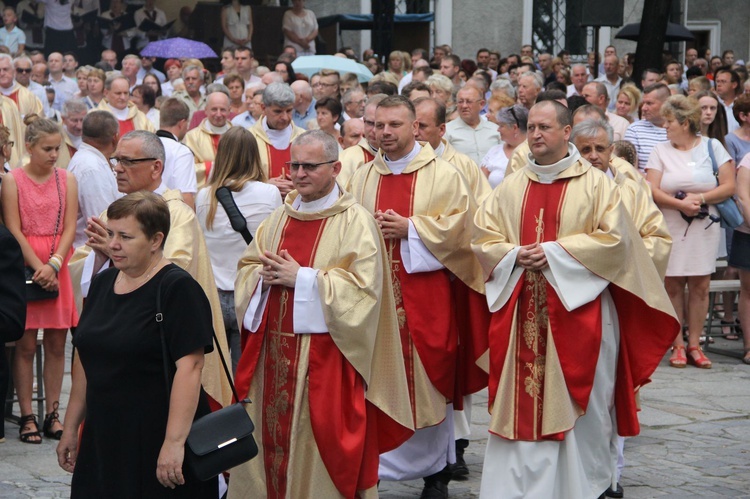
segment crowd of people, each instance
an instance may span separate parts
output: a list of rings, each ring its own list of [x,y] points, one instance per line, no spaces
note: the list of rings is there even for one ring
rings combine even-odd
[[[424,479],[423,498],[448,497],[448,483],[469,474],[463,455],[469,440],[473,393],[489,388],[489,437],[483,466],[481,497],[622,497],[624,438],[638,434],[637,394],[671,346],[669,365],[711,368],[703,349],[709,285],[718,258],[728,257],[724,277],[741,279],[740,295],[726,294],[721,303],[725,338],[744,339],[745,363],[750,364],[750,86],[747,69],[729,49],[718,58],[688,48],[684,63],[665,53],[663,66],[632,75],[633,53],[619,58],[613,46],[577,64],[568,52],[534,54],[531,45],[503,58],[498,51],[480,48],[472,58],[461,58],[447,46],[391,52],[383,61],[368,48],[360,59],[346,46],[335,55],[361,60],[375,76],[364,84],[357,76],[323,68],[309,77],[293,70],[296,57],[315,53],[316,16],[296,0],[285,17],[285,48],[272,68],[254,59],[251,7],[234,0],[221,13],[226,47],[221,53],[221,72],[212,75],[198,59],[157,60],[116,51],[117,39],[101,53],[101,62],[79,68],[75,50],[45,54],[29,44],[5,42],[17,23],[13,8],[6,11],[1,39],[10,54],[0,54],[1,216],[24,258],[28,281],[55,297],[27,302],[24,333],[15,343],[13,378],[21,412],[21,442],[39,444],[45,437],[59,440],[58,461],[73,474],[72,496],[161,497],[160,492],[177,488],[187,497],[215,497],[223,479],[199,482],[184,465],[184,445],[192,420],[233,402],[219,354],[227,354],[240,396],[254,422],[260,455],[232,470],[228,484],[229,497],[362,497],[376,494],[379,481]],[[41,426],[32,410],[32,374],[38,331],[43,330],[45,411]],[[63,417],[59,411],[67,330],[74,331],[73,388]],[[745,222],[733,230],[722,224],[716,205],[735,196]],[[146,17],[161,25],[153,0],[146,0]],[[112,0],[113,20],[125,6]],[[169,361],[166,392],[161,360]]]

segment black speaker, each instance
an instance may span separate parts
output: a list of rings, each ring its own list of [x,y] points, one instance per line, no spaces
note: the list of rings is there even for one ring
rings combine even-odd
[[[610,0],[606,1],[600,0],[579,0],[581,7],[581,26],[600,26],[619,27],[623,25],[624,13],[624,0]]]

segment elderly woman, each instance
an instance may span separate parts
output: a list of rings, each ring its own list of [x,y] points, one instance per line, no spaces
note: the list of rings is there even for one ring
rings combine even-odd
[[[623,85],[618,93],[616,103],[616,114],[632,123],[638,120],[638,112],[642,95],[639,89],[633,85]]]
[[[500,184],[504,178],[508,163],[516,147],[526,140],[528,110],[519,104],[514,106],[506,107],[497,112],[495,118],[497,122],[502,143],[492,147],[481,161],[480,167],[493,188]]]
[[[670,366],[683,368],[689,362],[699,368],[711,368],[712,364],[700,348],[699,343],[708,309],[708,294],[711,275],[715,270],[720,238],[719,214],[715,204],[733,196],[735,187],[734,169],[731,158],[719,141],[699,136],[701,125],[701,110],[698,102],[693,98],[677,95],[669,98],[662,107],[660,113],[664,118],[668,141],[655,146],[645,167],[655,201],[662,211],[673,240],[673,244],[665,279],[665,286],[680,321],[688,325],[687,357],[682,335],[678,335],[673,345]],[[708,147],[711,147],[718,167],[718,178],[714,175]],[[688,303],[684,303],[686,285],[688,290]]]
[[[130,99],[143,114],[145,115],[157,131],[160,127],[160,113],[156,106],[156,95],[153,89],[145,84],[141,84],[133,88]]]
[[[89,109],[95,109],[104,97],[104,91],[106,79],[106,75],[104,71],[97,68],[90,69],[90,71],[86,79],[87,91],[87,95],[83,100]]]
[[[337,98],[325,97],[316,102],[315,109],[317,114],[316,118],[319,129],[324,131],[336,139],[340,136],[339,129],[337,128],[337,124],[342,112],[342,107]]]
[[[212,351],[212,320],[209,302],[200,285],[186,272],[164,258],[163,248],[170,229],[170,213],[164,198],[148,192],[135,192],[112,203],[107,210],[109,242],[114,267],[104,270],[95,277],[73,342],[78,352],[73,367],[73,380],[62,439],[57,448],[58,462],[63,469],[73,473],[71,497],[136,497],[165,498],[170,497],[215,498],[219,487],[216,479],[201,483],[183,465],[185,442],[193,420],[210,412],[207,398],[201,387],[201,374],[205,353]],[[156,321],[157,293],[163,315],[162,325],[166,346],[162,346],[160,328]],[[171,393],[166,392],[163,347],[168,358]]]
[[[453,96],[454,86],[450,79],[441,74],[433,74],[426,80],[426,84],[430,87],[433,97],[447,108],[455,105],[453,102]]]

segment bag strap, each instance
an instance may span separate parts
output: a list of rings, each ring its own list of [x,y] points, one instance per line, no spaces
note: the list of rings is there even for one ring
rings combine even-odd
[[[60,225],[63,206],[63,202],[61,190],[59,182],[58,168],[54,168],[55,183],[57,189],[59,205],[52,243],[51,245],[50,254],[49,258],[51,259],[54,254],[55,250],[56,241],[59,230]]]
[[[716,180],[717,185],[719,185],[718,172],[718,167],[713,148],[713,139],[708,138],[708,151],[712,164],[713,173]]]
[[[215,195],[217,199],[221,204],[227,214],[228,218],[233,229],[241,234],[243,238],[248,245],[252,242],[253,237],[247,228],[247,223],[245,218],[240,211],[236,203],[230,190],[227,186],[222,186],[217,189]]]
[[[163,325],[164,318],[161,307],[161,288],[164,281],[169,274],[178,271],[173,268],[166,271],[159,284],[157,289],[156,308],[156,314],[155,319],[158,325],[160,336],[162,352],[165,383],[168,398],[171,393],[171,385],[169,375],[168,352]],[[212,326],[212,336],[221,360],[222,366],[236,401],[243,403],[250,403],[249,399],[240,399],[237,392],[234,384],[225,358],[219,344],[216,334]]]

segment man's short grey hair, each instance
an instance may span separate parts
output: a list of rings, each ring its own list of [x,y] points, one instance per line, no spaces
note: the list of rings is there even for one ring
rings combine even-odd
[[[34,64],[33,63],[29,57],[25,55],[22,55],[17,57],[13,60],[14,68],[17,63],[24,62],[28,63],[30,66]]]
[[[339,147],[337,141],[329,134],[321,130],[311,130],[305,132],[299,136],[292,142],[292,146],[309,145],[318,143],[322,144],[325,158],[322,159],[325,161],[337,161],[338,159]]]
[[[1,53],[0,53],[0,60],[8,60],[11,64],[13,63],[13,59],[9,54]]]
[[[528,72],[523,73],[520,78],[527,77],[529,77],[533,78],[534,85],[539,89],[541,90],[543,88],[544,84],[544,80],[541,75],[538,74],[538,72],[526,71]]]
[[[578,67],[582,67],[587,70],[587,66],[585,64],[581,63],[574,63],[576,64],[572,64],[570,70],[571,68],[571,75],[573,70],[574,69]]]
[[[99,143],[106,143],[112,140],[115,135],[119,134],[119,122],[109,111],[99,110],[92,110],[84,119],[82,129],[82,136]]]
[[[586,119],[573,127],[570,138],[570,142],[575,142],[576,137],[589,138],[595,138],[602,130],[606,132],[609,145],[612,145],[614,138],[614,132],[612,126],[606,121],[599,119],[598,120],[592,119]]]
[[[184,80],[189,72],[193,71],[197,71],[199,75],[199,79],[203,82],[205,81],[205,76],[202,70],[199,66],[195,65],[187,65],[183,70],[181,74],[181,75],[183,79]]]
[[[500,90],[506,93],[510,97],[514,99],[516,98],[516,92],[515,88],[511,82],[507,79],[503,77],[498,77],[490,86],[490,91]]]
[[[364,95],[363,91],[359,89],[350,89],[345,92],[341,100],[342,106],[345,106],[354,100],[354,94],[360,93]]]
[[[107,77],[104,87],[106,90],[110,90],[113,83],[115,81],[119,79],[124,80],[127,84],[129,89],[130,87],[130,83],[128,79],[120,73],[118,72]]]
[[[266,107],[271,106],[287,107],[293,105],[295,100],[295,94],[288,84],[284,83],[272,83],[266,87],[263,93],[263,103]]]
[[[206,87],[206,96],[210,95],[211,93],[220,92],[225,94],[230,99],[230,94],[227,86],[221,83],[212,83]]]
[[[128,133],[120,139],[122,141],[141,140],[141,153],[142,157],[149,157],[156,158],[164,162],[165,158],[165,150],[160,138],[154,133],[143,130],[136,130]]]
[[[88,108],[85,103],[81,100],[76,99],[72,99],[64,102],[61,113],[62,117],[67,117],[73,114],[84,114],[88,112]]]
[[[139,69],[143,66],[141,62],[140,57],[134,54],[128,54],[122,59],[122,63],[123,62],[127,60],[135,60]]]

